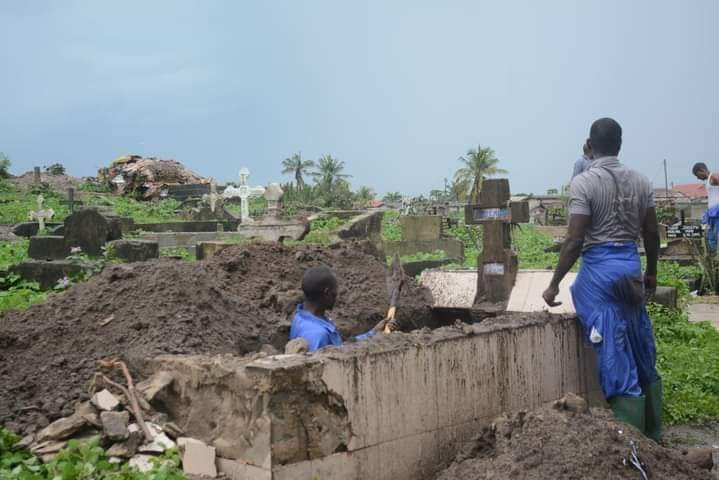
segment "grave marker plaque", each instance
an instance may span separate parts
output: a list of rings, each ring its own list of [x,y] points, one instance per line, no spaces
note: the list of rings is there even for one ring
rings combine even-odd
[[[478,205],[466,205],[465,210],[465,220],[467,224],[478,224],[482,226],[483,232],[483,248],[478,267],[478,284],[475,304],[490,303],[494,304],[508,301],[515,280],[518,268],[518,262],[516,254],[511,250],[511,223],[523,223],[529,221],[529,208],[527,202],[510,202],[509,183],[507,179],[490,179],[483,181]]]
[[[703,233],[701,225],[672,225],[667,227],[667,238],[671,239],[682,238],[703,238]]]

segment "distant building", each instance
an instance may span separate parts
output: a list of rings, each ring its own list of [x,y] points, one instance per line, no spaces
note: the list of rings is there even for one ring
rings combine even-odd
[[[694,183],[690,184],[685,184],[673,185],[668,192],[663,188],[654,189],[655,199],[660,204],[667,201],[672,203],[676,209],[678,217],[683,211],[685,219],[689,219],[700,220],[708,207],[706,189],[704,184],[700,183]]]

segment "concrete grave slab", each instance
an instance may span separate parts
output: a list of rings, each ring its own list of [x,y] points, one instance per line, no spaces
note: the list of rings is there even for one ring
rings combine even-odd
[[[576,273],[571,272],[567,274],[560,287],[560,293],[556,300],[563,302],[561,306],[552,308],[547,307],[542,298],[542,294],[551,280],[553,272],[548,270],[523,270],[518,273],[515,284],[511,292],[507,308],[511,312],[535,312],[550,311],[554,313],[575,313],[569,288],[576,278]],[[477,272],[473,270],[461,270],[451,271],[431,270],[422,272],[420,279],[420,283],[429,288],[434,298],[434,306],[440,308],[472,308],[477,290]]]

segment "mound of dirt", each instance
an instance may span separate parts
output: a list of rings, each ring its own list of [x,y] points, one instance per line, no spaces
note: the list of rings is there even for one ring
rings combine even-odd
[[[304,271],[310,266],[327,265],[335,271],[340,283],[338,304],[332,314],[343,336],[355,335],[370,329],[386,315],[388,304],[385,281],[386,268],[383,262],[354,244],[328,250],[312,246],[287,247],[277,244],[251,244],[229,248],[208,261],[190,262],[167,259],[108,267],[100,275],[24,312],[11,312],[0,318],[0,424],[25,433],[72,411],[74,401],[86,398],[86,385],[96,370],[98,359],[119,356],[138,369],[144,359],[163,353],[227,353],[242,354],[257,351],[266,343],[281,351],[287,341],[290,317],[301,298],[300,283]],[[431,293],[411,280],[404,288],[398,313],[403,329],[431,325]]]
[[[568,410],[557,405],[549,405],[536,410],[501,417],[491,426],[486,428],[460,453],[452,464],[438,476],[436,480],[469,480],[502,479],[531,480],[549,479],[558,480],[581,479],[642,479],[642,474],[630,462],[632,450],[630,442],[634,442],[637,448],[638,457],[650,479],[692,480],[711,479],[710,473],[688,462],[681,452],[665,448],[644,437],[632,427],[616,422],[609,410],[595,409],[585,412]]]
[[[84,179],[67,175],[52,175],[43,171],[41,174],[41,182],[49,185],[52,190],[60,192],[64,192],[69,188],[73,188],[77,189]],[[20,190],[25,191],[29,191],[36,187],[34,180],[34,171],[28,171],[21,175],[9,179],[10,183]]]

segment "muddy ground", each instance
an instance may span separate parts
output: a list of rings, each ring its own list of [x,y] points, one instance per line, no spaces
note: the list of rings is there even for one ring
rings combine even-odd
[[[11,312],[0,317],[0,424],[22,433],[31,432],[53,420],[72,412],[75,401],[87,398],[87,385],[97,368],[97,359],[120,356],[138,368],[144,359],[163,353],[223,353],[244,354],[258,350],[268,344],[281,351],[287,340],[290,317],[301,298],[299,287],[302,274],[309,266],[326,265],[336,271],[340,284],[338,304],[332,314],[344,337],[369,330],[385,317],[388,305],[385,281],[386,267],[368,247],[352,244],[332,249],[309,246],[288,247],[277,244],[250,244],[230,248],[208,261],[194,262],[166,259],[108,267],[102,274],[24,312]],[[432,294],[412,281],[403,290],[398,316],[404,330],[433,325],[430,307]]]
[[[644,437],[632,427],[615,422],[609,410],[593,409],[588,413],[563,409],[549,405],[536,410],[500,417],[493,426],[484,429],[437,478],[437,480],[475,480],[502,479],[531,480],[550,479],[559,480],[582,479],[642,479],[641,473],[629,463],[632,440],[638,447],[638,456],[652,480],[699,480],[713,478],[709,472],[690,463],[681,450],[665,448]]]

